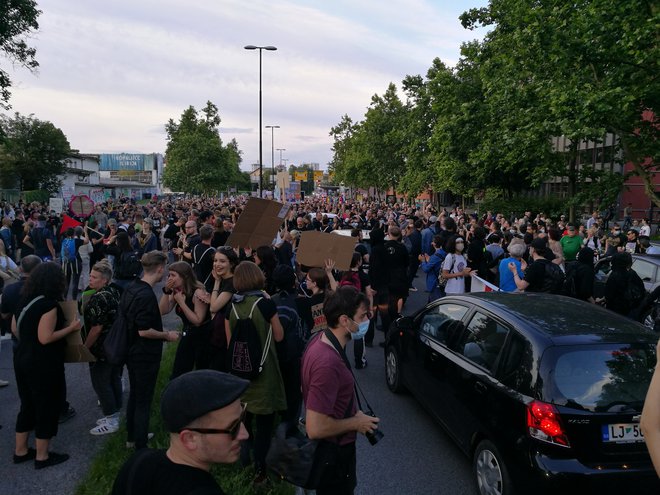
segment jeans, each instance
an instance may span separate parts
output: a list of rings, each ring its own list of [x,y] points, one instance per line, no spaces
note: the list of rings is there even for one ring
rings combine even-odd
[[[121,409],[122,401],[121,367],[110,364],[104,361],[98,361],[89,363],[91,382],[100,402],[104,416],[109,416],[116,413]]]
[[[129,359],[127,366],[129,375],[130,387],[127,409],[127,440],[130,442],[135,442],[136,449],[146,448],[149,425],[150,410],[158,375],[160,365],[160,361],[148,362],[134,362]]]
[[[265,415],[257,415],[247,412],[245,419],[244,424],[249,434],[249,440],[243,443],[241,447],[241,461],[246,467],[249,463],[250,450],[253,450],[255,470],[258,472],[263,472],[267,469],[265,460],[269,449],[273,431],[274,413]],[[255,417],[256,430],[253,436],[252,421]]]

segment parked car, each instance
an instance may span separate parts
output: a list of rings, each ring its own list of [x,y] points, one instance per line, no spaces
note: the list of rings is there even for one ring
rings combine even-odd
[[[473,461],[474,476],[481,494],[539,493],[542,488],[567,489],[567,493],[593,493],[620,483],[625,489],[620,493],[660,493],[660,487],[638,424],[644,400],[655,364],[656,335],[639,324],[598,306],[562,296],[531,293],[482,292],[446,297],[431,303],[411,317],[402,317],[393,323],[386,337],[385,353],[387,385],[392,392],[410,391]]]
[[[656,255],[652,255],[632,254],[633,261],[632,268],[640,277],[644,283],[647,292],[652,293],[660,284],[660,256]],[[611,270],[611,266],[612,256],[600,259],[596,264],[595,270],[594,296],[598,298],[603,297],[605,293],[605,286]],[[656,323],[656,319],[660,314],[660,305],[656,302],[640,319],[647,328],[653,329]]]

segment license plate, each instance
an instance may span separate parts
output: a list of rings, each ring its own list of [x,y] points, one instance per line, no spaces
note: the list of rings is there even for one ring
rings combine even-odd
[[[608,424],[602,426],[602,438],[603,442],[626,443],[639,442],[643,442],[644,438],[639,424]]]

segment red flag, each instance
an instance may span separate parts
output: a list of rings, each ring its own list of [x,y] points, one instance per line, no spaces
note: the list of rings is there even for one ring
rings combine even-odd
[[[60,230],[60,234],[61,234],[69,228],[74,228],[78,226],[82,226],[82,223],[67,215],[68,214],[63,214],[63,220],[62,225]]]

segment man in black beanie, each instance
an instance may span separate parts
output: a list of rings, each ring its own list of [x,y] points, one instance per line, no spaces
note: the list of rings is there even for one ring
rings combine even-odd
[[[161,414],[164,425],[170,433],[170,446],[166,451],[146,449],[141,449],[126,462],[119,472],[114,484],[112,494],[117,495],[132,493],[143,495],[183,495],[193,493],[201,495],[224,495],[209,471],[213,464],[232,463],[239,459],[241,442],[249,438],[243,422],[246,406],[239,401],[250,382],[226,373],[211,370],[199,370],[183,374],[170,382],[164,390],[161,400]]]

